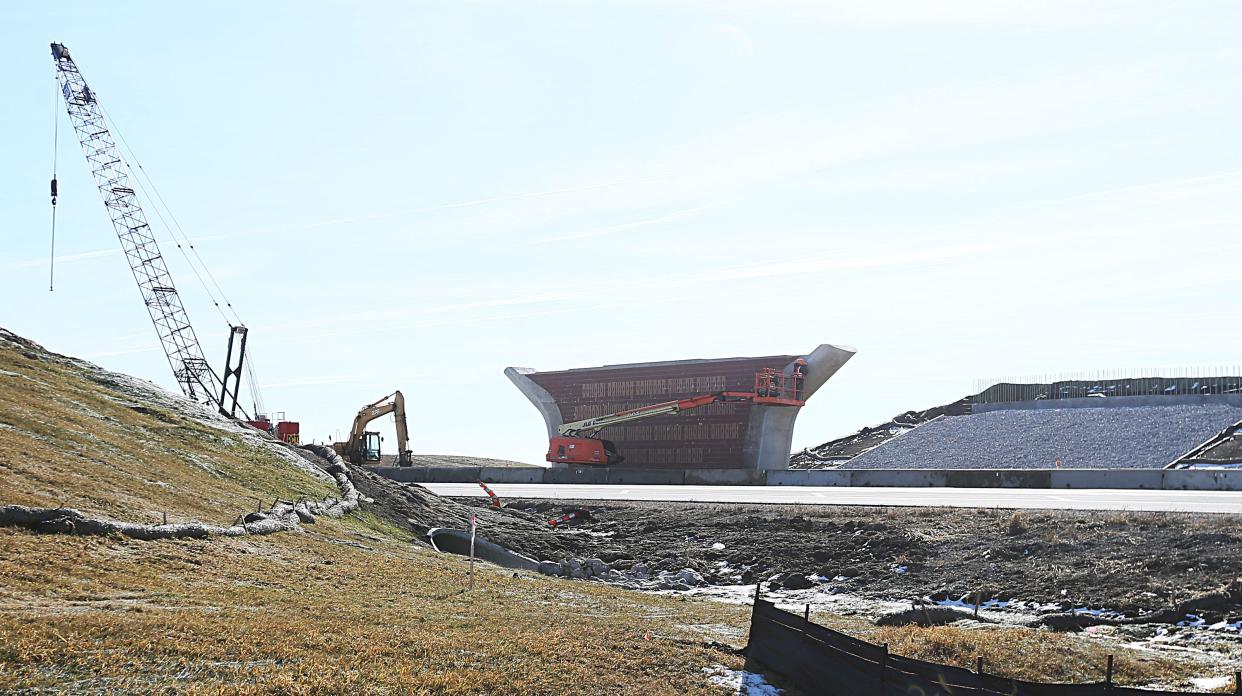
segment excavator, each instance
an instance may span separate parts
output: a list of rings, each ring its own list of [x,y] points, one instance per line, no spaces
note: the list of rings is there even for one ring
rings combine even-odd
[[[408,430],[406,417],[405,400],[400,390],[372,402],[359,410],[352,424],[349,439],[345,442],[332,443],[333,449],[342,457],[355,464],[362,464],[370,462],[379,462],[381,458],[381,437],[379,433],[365,430],[368,424],[378,418],[390,413],[394,414],[398,447],[397,462],[399,466],[410,466],[412,462],[412,454],[408,448]]]
[[[558,428],[558,435],[550,438],[549,449],[545,458],[548,462],[574,465],[607,466],[619,464],[625,460],[612,441],[597,437],[607,427],[665,415],[670,415],[718,402],[744,402],[780,406],[802,406],[806,402],[801,398],[801,382],[804,378],[805,360],[797,359],[791,374],[786,375],[772,368],[765,368],[755,374],[754,385],[751,391],[722,391],[625,410],[605,415],[562,424]]]

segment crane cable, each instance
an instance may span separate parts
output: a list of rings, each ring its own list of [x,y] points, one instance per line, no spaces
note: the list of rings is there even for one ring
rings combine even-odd
[[[263,400],[255,367],[254,351],[252,347],[247,353],[247,358],[244,365],[250,390],[253,409],[255,413],[267,413],[267,409]]]
[[[245,325],[209,269],[163,199],[155,184],[130,146],[114,120],[101,104],[101,110],[108,121],[112,131],[116,133],[129,161],[138,169],[134,180],[135,188],[140,190],[167,231],[213,304],[229,326],[234,324],[220,304],[222,300],[239,326]],[[212,285],[217,289],[214,293],[203,278],[204,273],[210,280]],[[188,246],[197,259],[197,264],[186,252]]]
[[[54,92],[54,111],[53,172],[50,184],[51,198],[51,243],[49,263],[49,292],[54,292],[54,270],[57,202],[58,192],[57,170],[58,150],[59,111],[60,101],[60,77],[58,72],[56,79],[57,86]]]
[[[128,157],[137,169],[138,174],[134,179],[134,188],[142,193],[167,231],[201,286],[221,316],[230,326],[234,325],[220,304],[221,300],[238,324],[244,328],[245,324],[211,271],[163,198],[154,182],[130,146],[115,121],[101,104],[100,109]],[[260,408],[264,406],[260,392],[257,372],[253,365],[253,347],[248,352],[249,359],[245,364],[253,404]],[[217,291],[211,289],[203,278],[204,273]],[[193,254],[194,260],[186,252],[186,245]],[[171,226],[164,216],[165,212],[171,221]]]

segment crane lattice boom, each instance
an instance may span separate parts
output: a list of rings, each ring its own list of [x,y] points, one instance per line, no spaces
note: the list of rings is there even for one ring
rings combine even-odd
[[[223,411],[221,381],[209,366],[155,238],[129,181],[129,173],[114,139],[105,124],[104,115],[94,93],[87,84],[65,46],[53,42],[52,49],[68,114],[87,160],[172,370],[183,392],[190,398],[212,404]]]

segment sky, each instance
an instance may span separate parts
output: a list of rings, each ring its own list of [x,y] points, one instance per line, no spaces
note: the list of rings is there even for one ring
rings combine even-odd
[[[0,11],[0,325],[58,351],[176,388],[57,94],[49,41],[67,45],[114,124],[245,324],[266,408],[301,422],[304,441],[341,436],[360,406],[398,388],[407,396],[413,450],[540,462],[547,445],[541,417],[502,373],[507,365],[549,370],[657,360],[808,353],[821,342],[852,346],[859,352],[800,412],[795,450],[971,393],[982,378],[1089,370],[1241,365],[1242,166],[1241,5],[1235,2],[678,2],[504,2],[4,3]],[[153,212],[147,210],[209,360],[222,364],[229,327]],[[55,292],[48,289],[54,118],[60,120]]]

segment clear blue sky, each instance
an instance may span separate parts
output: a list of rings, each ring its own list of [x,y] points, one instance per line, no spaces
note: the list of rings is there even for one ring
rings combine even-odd
[[[0,325],[61,351],[176,388],[55,93],[49,41],[63,41],[249,326],[267,406],[301,420],[307,438],[343,431],[359,406],[398,387],[410,398],[415,452],[472,454],[539,462],[546,444],[539,415],[501,374],[507,365],[552,369],[649,360],[806,352],[821,342],[855,345],[860,352],[801,413],[794,446],[817,443],[906,410],[947,402],[970,392],[980,377],[1105,368],[1242,363],[1242,234],[1242,52],[1237,41],[1242,5],[1235,2],[980,2],[713,2],[235,3],[7,3],[0,11],[0,221]],[[174,248],[167,255],[210,359],[221,363],[227,330]],[[62,122],[57,291],[46,291],[53,106]]]

